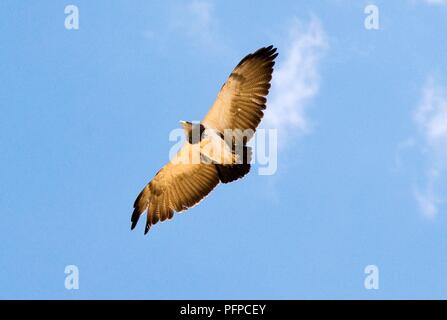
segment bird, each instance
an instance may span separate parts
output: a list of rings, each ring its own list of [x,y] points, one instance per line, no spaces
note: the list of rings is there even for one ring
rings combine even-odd
[[[185,142],[177,153],[164,167],[160,169],[149,183],[144,187],[135,200],[131,217],[131,231],[135,228],[141,216],[146,213],[146,222],[144,232],[145,236],[152,226],[160,222],[172,219],[175,212],[182,212],[198,204],[220,183],[230,183],[243,177],[250,171],[251,149],[247,144],[254,134],[263,117],[275,63],[275,59],[278,55],[277,49],[271,44],[245,56],[235,67],[221,88],[214,103],[204,118],[198,123],[186,121],[179,121],[185,133]],[[225,133],[231,132],[229,140]]]

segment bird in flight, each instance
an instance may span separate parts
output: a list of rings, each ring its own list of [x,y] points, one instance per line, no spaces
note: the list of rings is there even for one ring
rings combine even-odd
[[[178,152],[155,176],[143,189],[134,202],[134,209],[131,219],[131,230],[135,228],[140,217],[147,212],[145,235],[153,224],[173,218],[174,212],[181,212],[197,204],[213,190],[220,182],[228,183],[243,177],[250,171],[251,148],[246,145],[253,135],[263,116],[272,77],[274,61],[278,54],[273,46],[262,48],[244,57],[234,69],[221,89],[212,107],[200,123],[193,123],[185,121],[180,121],[185,132],[186,140]]]

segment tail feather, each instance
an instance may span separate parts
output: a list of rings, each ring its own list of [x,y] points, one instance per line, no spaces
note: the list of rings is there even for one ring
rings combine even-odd
[[[234,181],[243,177],[250,171],[251,166],[250,164],[252,152],[250,147],[244,145],[242,148],[243,155],[242,153],[242,163],[229,165],[216,164],[215,163],[219,178],[222,183],[228,183]],[[233,147],[234,151],[239,148]]]
[[[222,165],[216,164],[216,166],[219,178],[222,183],[228,183],[241,178],[247,174],[250,170],[250,164],[225,165]]]

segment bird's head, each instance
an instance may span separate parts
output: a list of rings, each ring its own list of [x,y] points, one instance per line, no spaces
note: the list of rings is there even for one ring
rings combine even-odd
[[[182,121],[184,120],[180,121],[180,123],[183,129],[188,132],[189,131],[192,129],[192,123],[187,121]]]
[[[198,123],[193,123],[186,121],[180,121],[180,123],[185,132],[185,135],[189,143],[193,144],[199,142],[200,142],[202,134],[204,130],[204,126],[202,124]]]

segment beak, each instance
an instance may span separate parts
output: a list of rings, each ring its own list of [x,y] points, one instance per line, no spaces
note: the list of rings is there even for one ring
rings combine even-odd
[[[186,123],[186,121],[182,121],[184,120],[178,122],[182,125],[185,125]]]

